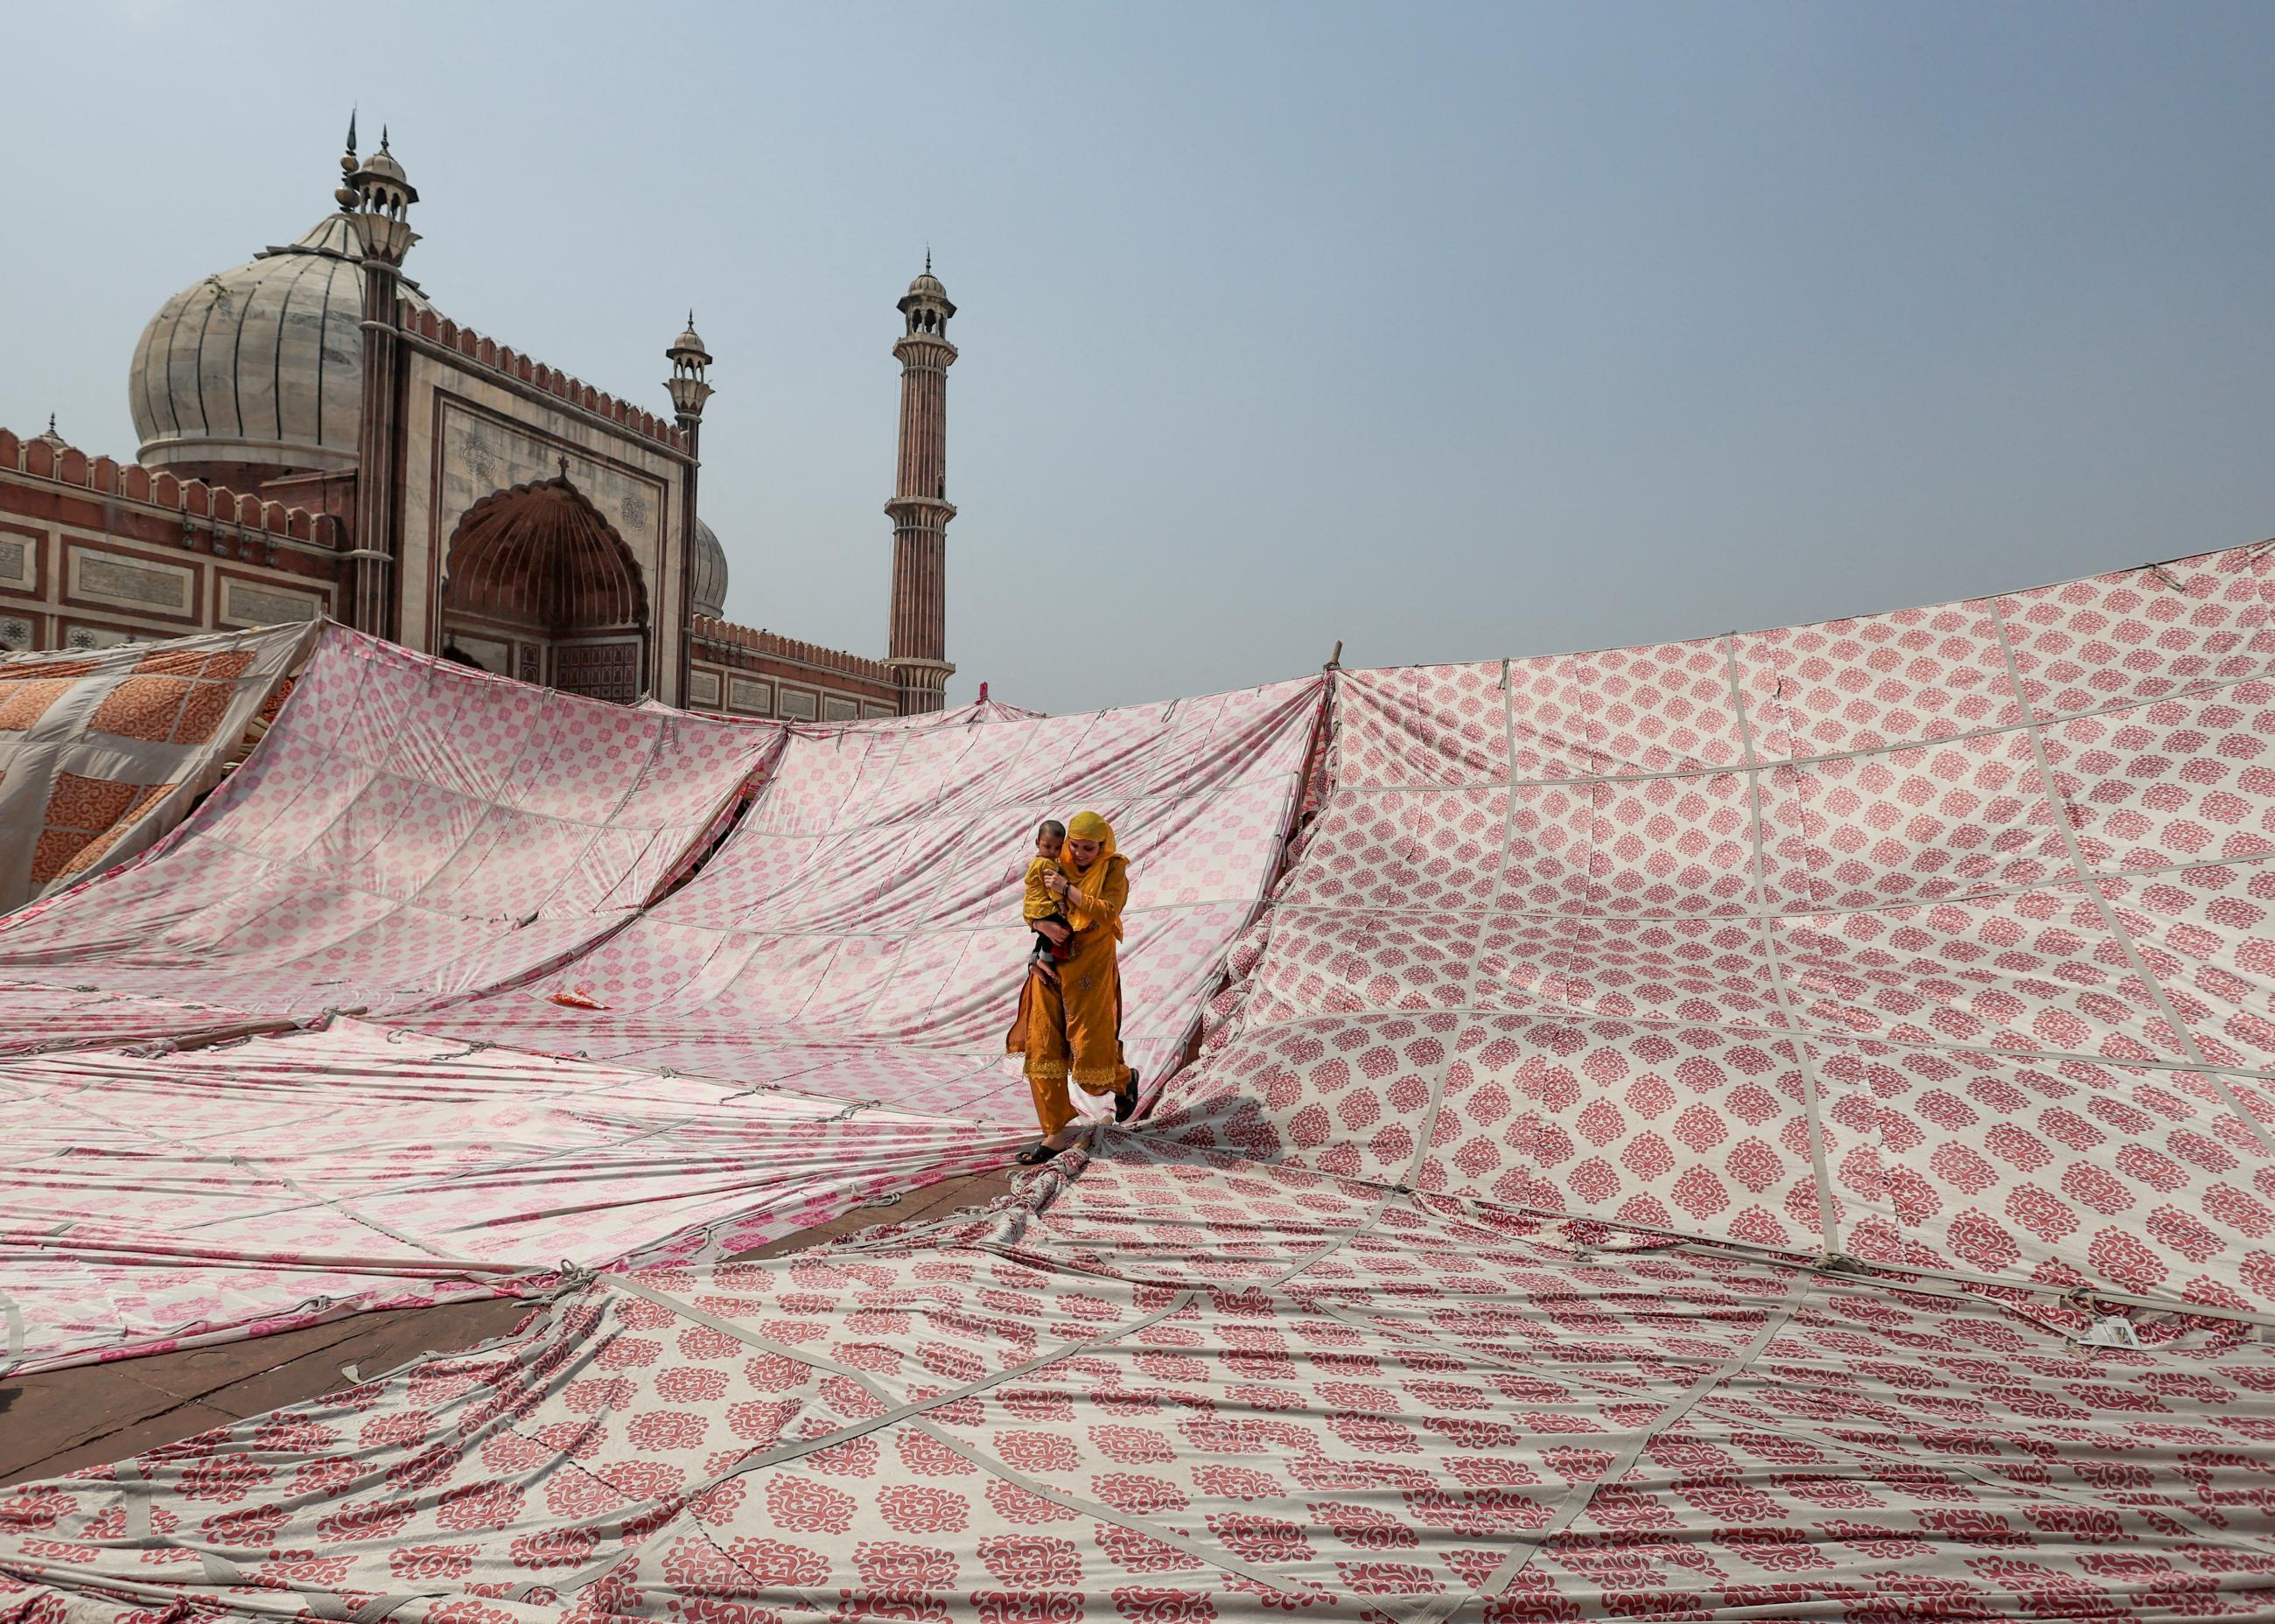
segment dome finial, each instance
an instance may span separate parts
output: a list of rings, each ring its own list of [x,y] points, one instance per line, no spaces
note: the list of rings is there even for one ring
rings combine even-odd
[[[344,153],[338,161],[344,177],[352,177],[359,169],[357,121],[359,108],[351,104],[351,118],[346,135]],[[334,193],[335,200],[344,212],[351,211],[359,200],[359,196],[351,185],[344,184]]]
[[[932,251],[927,242],[926,250],[925,267],[925,274],[931,275],[933,268],[933,259]]]

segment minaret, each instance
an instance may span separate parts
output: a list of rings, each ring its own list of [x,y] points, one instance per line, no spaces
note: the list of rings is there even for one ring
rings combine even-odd
[[[686,705],[692,658],[693,605],[692,579],[698,520],[697,507],[701,418],[705,404],[714,391],[707,381],[707,367],[713,359],[695,329],[691,307],[685,329],[665,353],[672,370],[667,386],[673,402],[676,422],[686,438],[688,459],[683,480],[676,642],[679,653],[670,703]]]
[[[945,658],[945,527],[957,510],[945,499],[945,382],[958,351],[946,336],[947,324],[956,310],[933,274],[927,252],[926,268],[896,306],[905,317],[905,331],[892,351],[903,366],[896,494],[884,510],[894,523],[895,544],[888,657],[897,680],[901,714],[929,713],[942,709],[946,680],[956,669]]]
[[[354,628],[382,637],[397,637],[397,585],[389,576],[397,559],[396,535],[400,432],[398,377],[399,317],[397,288],[402,261],[419,236],[407,225],[407,210],[419,196],[389,150],[384,128],[381,147],[365,164],[358,162],[353,116],[341,166],[345,178],[335,195],[356,231],[363,257],[362,386],[349,622]]]

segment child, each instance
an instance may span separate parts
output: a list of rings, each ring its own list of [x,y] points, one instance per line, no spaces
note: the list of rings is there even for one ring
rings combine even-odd
[[[1045,884],[1045,875],[1060,871],[1059,857],[1067,835],[1063,824],[1047,819],[1039,826],[1036,839],[1036,853],[1025,872],[1023,917],[1030,925],[1047,923],[1071,931],[1057,899],[1054,897]],[[1040,931],[1037,931],[1031,962],[1062,962],[1073,956],[1071,937],[1064,947],[1055,944]]]

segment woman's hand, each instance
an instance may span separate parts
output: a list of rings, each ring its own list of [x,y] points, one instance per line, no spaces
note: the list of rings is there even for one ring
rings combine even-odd
[[[1064,947],[1070,940],[1072,933],[1069,928],[1048,920],[1031,921],[1032,927],[1042,934],[1056,947]]]
[[[1044,885],[1053,896],[1063,900],[1069,888],[1069,882],[1063,872],[1053,872],[1044,875]]]

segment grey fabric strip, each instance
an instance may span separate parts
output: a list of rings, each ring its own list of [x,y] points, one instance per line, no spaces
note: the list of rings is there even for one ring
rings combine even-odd
[[[1760,767],[1757,761],[1754,734],[1737,661],[1735,637],[1724,638],[1727,672],[1746,761],[1752,873],[1757,928],[1773,994],[1787,1029],[1792,1032],[1800,1027],[1785,969],[1766,916],[1767,895]],[[1795,1039],[1792,1045],[1803,1075],[1809,1147],[1819,1220],[1822,1256],[1833,1258],[1841,1251],[1837,1211],[1832,1186],[1823,1107],[1824,1083],[1810,1045],[1804,1040]]]

